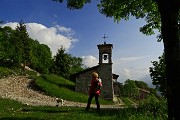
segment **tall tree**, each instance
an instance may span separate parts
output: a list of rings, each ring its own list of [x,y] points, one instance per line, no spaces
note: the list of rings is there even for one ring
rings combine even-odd
[[[12,67],[18,65],[19,65],[20,61],[19,63],[21,56],[20,58],[20,54],[17,54],[19,53],[15,51],[14,40],[14,35],[15,31],[11,28],[6,26],[7,27],[1,28],[0,26],[0,31],[1,35],[0,36],[0,64],[1,66]]]
[[[25,65],[26,67],[27,62],[29,62],[30,58],[30,48],[31,50],[30,45],[29,36],[27,31],[26,26],[23,22],[24,21],[20,21],[18,26],[16,28],[15,40],[16,46],[18,49],[22,57],[22,61],[21,61],[23,64],[23,70],[25,70]]]
[[[112,17],[117,21],[121,20],[122,19],[128,20],[130,15],[131,16],[135,16],[137,18],[145,18],[147,24],[143,27],[140,30],[147,34],[152,34],[154,29],[158,28],[161,33],[164,45],[165,57],[166,68],[167,86],[167,90],[168,112],[168,118],[171,119],[180,119],[180,115],[179,117],[180,111],[179,112],[180,104],[180,94],[177,94],[177,91],[180,91],[180,83],[179,79],[180,67],[180,43],[179,32],[180,26],[179,28],[180,18],[180,0],[100,0],[99,9],[102,14],[104,14],[108,17]],[[91,0],[67,0],[67,7],[71,9],[74,9],[81,8],[84,4],[89,2]],[[53,0],[56,1],[63,2],[63,0]],[[82,5],[78,6],[80,1]],[[77,1],[78,2],[73,2],[73,1]]]
[[[63,77],[68,78],[68,74],[70,71],[70,64],[71,60],[70,55],[66,53],[64,48],[61,46],[60,50],[59,48],[58,50],[55,56],[54,55],[54,60],[53,71],[54,73]]]
[[[70,74],[68,75],[71,75],[79,72],[83,70],[85,69],[83,69],[82,58],[76,57],[71,56],[70,69]]]
[[[57,53],[54,57],[54,59],[53,72],[58,75],[62,76],[69,79],[70,75],[74,74],[75,73],[79,72],[83,70],[82,66],[83,66],[82,62],[82,58],[74,57],[70,54],[66,53],[65,49],[64,49],[62,45],[60,49],[59,48]]]

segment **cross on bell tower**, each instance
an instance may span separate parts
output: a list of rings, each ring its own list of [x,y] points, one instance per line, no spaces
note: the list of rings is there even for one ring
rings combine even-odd
[[[108,38],[107,35],[106,37],[104,33],[104,36],[101,38],[104,38],[104,44],[106,44],[106,38]]]
[[[97,45],[99,50],[99,64],[104,63],[112,63],[112,51],[113,45],[111,44],[106,44],[106,38],[108,38],[107,35],[106,37],[104,33],[104,36],[101,38],[104,38],[104,44],[101,44]]]

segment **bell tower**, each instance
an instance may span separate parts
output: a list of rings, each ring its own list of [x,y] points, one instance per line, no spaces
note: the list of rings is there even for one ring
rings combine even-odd
[[[112,64],[112,51],[113,45],[111,44],[99,44],[101,45],[97,45],[99,50],[99,64],[107,63],[108,64]]]
[[[108,99],[113,100],[114,96],[113,82],[112,65],[113,64],[112,61],[112,52],[113,44],[106,44],[106,42],[103,43],[105,44],[101,44],[97,45],[97,46],[99,50],[99,75],[102,80],[103,86],[102,85],[101,95],[106,99]],[[103,39],[105,37],[104,35]]]

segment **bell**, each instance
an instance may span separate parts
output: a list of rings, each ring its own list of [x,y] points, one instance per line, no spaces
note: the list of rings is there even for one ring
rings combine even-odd
[[[103,56],[104,60],[107,60],[107,57],[109,56],[105,55],[104,54],[104,58]]]

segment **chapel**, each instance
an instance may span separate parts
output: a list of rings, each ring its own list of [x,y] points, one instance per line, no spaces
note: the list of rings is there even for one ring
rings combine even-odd
[[[112,71],[112,64],[113,66],[112,59],[112,54],[113,44],[106,44],[106,42],[105,42],[102,44],[97,45],[97,47],[99,51],[99,64],[96,66],[86,69],[85,70],[80,72],[73,75],[73,77],[75,80],[76,85],[75,90],[77,92],[88,94],[89,89],[91,81],[91,76],[92,72],[97,72],[102,81],[103,87],[102,85],[101,92],[101,97],[103,97],[105,99],[113,100],[115,94],[119,93],[119,89],[117,85],[117,79],[119,76],[120,75],[113,74]]]

